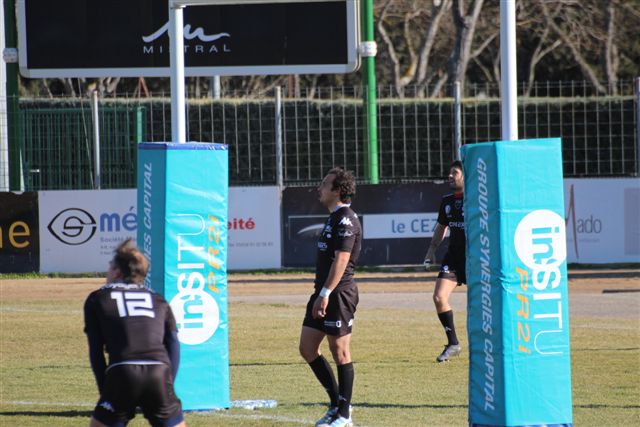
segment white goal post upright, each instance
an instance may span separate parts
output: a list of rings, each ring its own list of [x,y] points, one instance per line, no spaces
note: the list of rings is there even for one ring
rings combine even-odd
[[[516,0],[500,0],[500,39],[501,61],[501,103],[502,125],[502,141],[514,141],[518,139],[517,82],[516,32],[516,15],[515,11],[516,7]]]
[[[501,100],[502,140],[464,145],[461,154],[465,175],[464,198],[468,297],[467,312],[467,329],[469,341],[469,423],[471,427],[494,426],[573,427],[571,382],[565,209],[563,189],[562,142],[560,138],[518,140],[515,0],[500,0]]]
[[[186,110],[185,87],[184,54],[184,37],[183,10],[185,5],[178,1],[169,0],[169,26],[170,48],[170,62],[171,104],[172,141],[176,143],[186,143]]]

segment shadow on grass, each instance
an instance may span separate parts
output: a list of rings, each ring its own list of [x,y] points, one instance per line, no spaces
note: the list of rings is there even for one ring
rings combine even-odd
[[[354,403],[354,408],[362,408],[385,409],[418,409],[422,408],[439,409],[465,409],[469,406],[465,404],[460,405],[442,404],[401,404],[383,403],[361,402],[359,401]],[[319,403],[308,402],[306,403],[302,403],[301,406],[317,406],[326,407],[327,403]]]
[[[17,416],[24,417],[22,416],[43,417],[62,417],[60,418],[78,417],[87,418],[87,421],[91,416],[93,411],[86,411],[66,410],[64,411],[0,411],[0,416]]]
[[[245,363],[239,362],[241,363],[230,363],[230,367],[241,367],[262,366],[266,367],[271,366],[292,366],[307,365],[303,362],[249,362]]]
[[[586,352],[584,351],[593,352],[599,352],[620,351],[636,351],[640,350],[640,347],[622,348],[614,348],[608,347],[610,348],[572,348],[571,351],[572,353],[579,352]]]
[[[575,408],[588,409],[640,409],[640,405],[619,405],[597,404],[589,404],[575,405],[574,403],[573,407]]]
[[[629,271],[618,271],[610,269],[603,270],[600,266],[601,271],[568,271],[568,279],[575,279],[626,278],[640,278],[640,269]],[[361,272],[356,277],[356,282],[381,283],[388,283],[392,280],[394,283],[409,282],[414,282],[422,280],[430,280],[435,279],[435,276],[431,277],[420,277],[401,275],[394,275],[394,272],[379,271],[382,273],[388,273],[384,277],[367,275],[367,272]],[[273,277],[244,277],[241,279],[231,276],[228,280],[230,285],[254,284],[259,283],[279,283],[283,284],[290,283],[307,283],[310,279],[306,277],[283,277],[279,276]],[[421,268],[414,271],[423,272]],[[634,264],[633,268],[637,268]]]

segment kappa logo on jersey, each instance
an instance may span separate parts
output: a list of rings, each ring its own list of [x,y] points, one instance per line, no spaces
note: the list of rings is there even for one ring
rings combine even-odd
[[[352,222],[351,221],[348,217],[343,217],[339,223],[339,225],[353,226]]]
[[[115,411],[111,403],[107,401],[103,401],[99,406],[108,411],[112,413],[116,412]]]

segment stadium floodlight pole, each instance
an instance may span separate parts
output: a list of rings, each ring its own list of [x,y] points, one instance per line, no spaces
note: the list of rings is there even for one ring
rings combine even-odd
[[[184,63],[184,37],[183,10],[185,5],[178,1],[169,0],[169,32],[171,47],[170,45],[171,94],[172,142],[177,143],[186,143],[186,109]]]
[[[276,184],[280,190],[284,186],[283,174],[283,148],[282,125],[282,100],[281,87],[278,85],[275,89],[275,142],[276,150],[275,154],[276,162]]]
[[[17,51],[17,31],[15,9],[16,4],[15,0],[4,0],[4,28],[0,28],[0,31],[4,31],[5,40],[5,48],[3,52],[3,61],[0,62],[0,66],[6,66],[6,96],[7,128],[6,128],[8,151],[8,171],[9,189],[12,191],[25,191],[24,182],[23,157],[24,149],[21,134],[21,126],[19,126],[19,87]],[[14,53],[13,58],[9,59],[7,55],[12,52]]]
[[[516,7],[515,0],[500,0],[500,38],[501,60],[501,103],[502,125],[502,141],[518,140],[517,82],[516,51],[516,16],[515,11]]]
[[[9,159],[8,155],[9,151],[8,132],[8,117],[7,110],[8,98],[6,94],[7,85],[5,61],[4,59],[5,45],[5,37],[4,30],[0,30],[0,49],[3,53],[2,61],[0,61],[0,192],[4,192],[9,191]],[[4,18],[4,6],[0,3],[0,22],[5,23]]]
[[[637,77],[635,81],[636,103],[636,176],[640,176],[640,77]]]
[[[379,184],[379,178],[377,120],[376,78],[375,73],[375,56],[377,52],[377,47],[374,36],[373,0],[363,0],[362,9],[362,35],[363,41],[360,47],[360,53],[363,57],[365,88],[364,95],[364,108],[366,116],[366,134],[368,138],[368,175],[370,184]]]

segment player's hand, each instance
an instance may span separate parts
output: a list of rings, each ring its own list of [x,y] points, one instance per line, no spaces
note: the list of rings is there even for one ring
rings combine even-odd
[[[431,265],[436,263],[435,255],[435,251],[431,249],[429,249],[426,254],[425,256],[424,263],[426,269],[428,270]]]
[[[323,298],[319,296],[315,300],[312,311],[312,315],[314,319],[321,319],[325,317],[326,315],[326,309],[328,305],[329,298]]]

